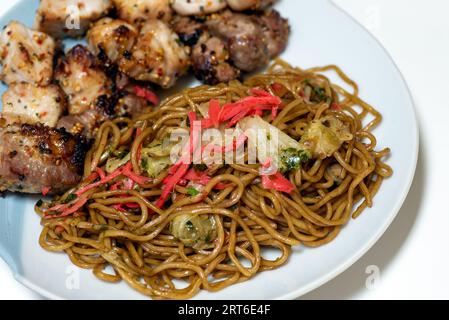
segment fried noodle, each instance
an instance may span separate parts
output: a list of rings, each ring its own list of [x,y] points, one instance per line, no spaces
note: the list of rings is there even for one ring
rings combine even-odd
[[[167,99],[156,109],[135,119],[121,118],[105,123],[98,130],[94,144],[85,161],[84,178],[80,185],[50,203],[36,204],[36,210],[42,218],[43,229],[39,241],[44,250],[66,253],[73,264],[81,268],[91,269],[96,277],[107,282],[125,281],[130,286],[143,294],[156,299],[184,299],[193,297],[201,290],[216,292],[232,285],[252,279],[259,273],[281,267],[288,262],[293,246],[319,247],[332,241],[351,218],[356,218],[367,208],[373,206],[374,198],[384,180],[392,175],[392,170],[383,160],[390,152],[389,148],[376,152],[377,141],[372,131],[382,120],[381,114],[360,98],[358,86],[335,65],[305,70],[294,68],[280,60],[274,63],[266,73],[253,76],[243,83],[237,81],[216,86],[202,86],[188,89]],[[214,166],[209,173],[211,178],[198,194],[190,195],[186,185],[176,184],[170,198],[160,209],[155,203],[163,192],[164,181],[171,173],[166,169],[153,179],[137,180],[146,176],[140,161],[141,147],[164,137],[173,129],[185,126],[189,112],[198,112],[199,106],[213,99],[226,103],[236,102],[248,96],[251,88],[258,88],[281,98],[283,107],[273,120],[268,114],[263,118],[296,140],[302,137],[307,126],[311,121],[328,116],[335,116],[348,127],[354,139],[345,142],[331,157],[312,159],[284,175],[296,188],[290,194],[262,187],[259,170],[260,164],[252,165],[235,164]],[[176,218],[185,215],[210,217],[215,229],[214,239],[209,247],[195,248],[176,238],[169,228]],[[130,153],[129,175],[122,173],[104,183],[91,184],[102,180],[107,160],[121,153]],[[323,74],[334,72],[351,88],[352,93],[333,83]],[[58,205],[72,208],[67,215],[49,215],[49,209]],[[133,188],[123,188],[119,182],[129,179],[135,180]],[[277,252],[275,259],[267,258],[266,250]],[[79,207],[75,209],[66,203],[78,201]],[[337,169],[338,179],[332,173],[332,169]],[[118,188],[110,188],[115,183],[119,183]],[[217,190],[216,185],[225,185]]]

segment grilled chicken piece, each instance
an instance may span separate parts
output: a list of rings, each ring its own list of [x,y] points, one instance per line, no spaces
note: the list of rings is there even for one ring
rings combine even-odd
[[[240,71],[229,63],[229,53],[224,42],[220,39],[216,37],[212,37],[199,43],[194,48],[192,54],[193,67],[195,75],[197,79],[211,85],[215,85],[219,83],[225,83],[238,78],[240,75]]]
[[[227,4],[225,0],[173,0],[172,7],[178,14],[186,16],[195,15],[201,15],[214,13],[226,8]]]
[[[178,36],[170,29],[168,25],[159,20],[152,20],[146,22],[142,27],[140,34],[130,56],[125,56],[120,59],[119,63],[119,67],[122,72],[139,81],[149,81],[157,84],[164,88],[168,88],[174,85],[178,77],[182,75],[187,71],[190,62],[187,49],[181,44]]]
[[[35,86],[35,85],[27,83],[16,83],[11,85],[2,97],[3,105],[3,112],[21,115],[32,119],[33,123],[41,123],[50,127],[55,127],[59,119],[65,110],[66,106],[65,97],[61,89],[56,85],[51,85],[44,87]]]
[[[119,18],[133,24],[140,24],[146,21],[153,19],[158,19],[167,22],[171,21],[172,15],[172,10],[170,4],[170,0],[112,0],[117,10]]]
[[[19,22],[13,21],[6,26],[1,33],[0,38],[0,63],[4,66],[0,75],[0,79],[9,85],[13,83],[26,82],[38,85],[44,86],[50,83],[53,73],[53,59],[56,46],[54,40],[46,34],[29,29]]]
[[[227,4],[228,4],[230,8],[236,11],[253,10],[259,10],[263,9],[272,4],[276,1],[274,0],[227,0]]]
[[[104,18],[94,24],[92,28],[88,31],[87,38],[90,50],[102,61],[105,61],[105,55],[111,63],[115,63],[125,54],[129,54],[136,41],[138,34],[138,30],[133,26],[122,20],[116,20],[109,18]]]
[[[268,64],[270,59],[262,28],[257,16],[234,13],[227,10],[224,14],[217,16],[208,22],[209,29],[212,35],[220,38],[228,44],[230,54],[235,66],[244,71],[250,72]]]
[[[231,59],[236,67],[243,71],[250,72],[262,67],[266,65],[270,59],[279,54],[285,49],[290,31],[287,20],[284,19],[274,10],[267,13],[262,17],[255,15],[248,15],[227,11],[220,15],[216,15],[207,22],[209,28],[209,32],[214,36],[218,37],[227,43]]]
[[[228,82],[237,78],[240,76],[240,71],[232,65],[226,43],[218,37],[211,37],[208,31],[204,20],[197,18],[181,16],[176,16],[172,22],[172,28],[178,35],[183,43],[188,46],[192,47],[191,53],[191,57],[194,73],[197,79],[211,85],[215,85],[224,82]]]
[[[148,102],[144,99],[138,96],[131,92],[127,91],[122,91],[122,96],[117,102],[115,107],[116,113],[118,117],[128,116],[129,117],[134,118],[143,114],[148,110]]]
[[[44,32],[58,39],[69,37],[77,38],[83,36],[89,28],[90,24],[107,15],[112,7],[111,0],[41,0],[34,23],[34,29]]]
[[[260,17],[262,24],[263,32],[265,37],[268,50],[268,53],[271,58],[276,57],[282,53],[285,50],[288,43],[288,39],[290,34],[290,27],[287,19],[282,18],[278,11],[274,10],[270,10]]]
[[[175,33],[177,33],[182,43],[188,46],[193,46],[197,44],[200,39],[207,31],[207,27],[204,22],[204,21],[190,17],[176,15],[170,24]]]
[[[119,117],[127,116],[133,118],[137,117],[141,115],[147,111],[150,103],[145,97],[138,96],[136,93],[136,87],[140,87],[140,89],[144,89],[148,90],[152,92],[152,88],[147,85],[135,82],[124,74],[119,72],[116,77],[115,80],[116,93],[114,95],[114,104],[115,102],[114,111],[116,116]]]
[[[61,87],[68,97],[68,101],[69,105],[68,109],[70,114],[80,114],[87,110],[95,108],[98,101],[99,97],[108,97],[111,95],[112,81],[108,78],[103,70],[97,64],[96,58],[90,53],[88,49],[79,45],[69,51],[66,55],[58,64],[55,73],[55,78],[59,83]]]
[[[17,123],[26,124],[35,124],[35,120],[26,115],[7,112],[1,112],[0,115],[0,128]]]
[[[69,132],[73,134],[81,134],[89,138],[93,138],[96,130],[103,122],[112,119],[125,116],[133,118],[142,114],[148,109],[148,102],[143,98],[136,95],[134,89],[136,84],[124,74],[118,72],[114,78],[114,93],[110,96],[100,96],[97,101],[94,107],[80,114],[74,115],[68,115],[61,118],[56,126],[59,128],[64,128]]]
[[[63,128],[73,134],[80,134],[85,136],[88,138],[93,138],[96,130],[104,122],[119,117],[129,117],[133,118],[142,114],[143,114],[148,107],[148,104],[146,100],[137,96],[126,89],[117,91],[112,97],[101,97],[95,108],[87,110],[80,114],[63,116],[58,122],[56,127]]]
[[[86,137],[90,139],[94,137],[95,129],[99,127],[101,123],[107,120],[107,117],[106,117],[96,110],[89,110],[77,115],[68,115],[60,118],[57,124],[57,128],[63,129],[70,133],[74,135],[81,135]]]
[[[96,130],[103,122],[117,117],[124,116],[134,117],[143,114],[147,106],[146,101],[132,94],[126,94],[115,106],[118,111],[115,116],[110,116],[101,112],[98,110],[88,110],[78,115],[68,115],[63,117],[58,121],[57,126],[59,128],[63,128],[72,134],[79,134],[89,138],[93,138]]]
[[[270,59],[278,55],[285,49],[290,31],[288,22],[280,16],[277,11],[271,10],[261,16],[242,14],[227,11],[222,14],[213,15],[206,21],[196,18],[177,16],[172,23],[172,27],[185,45],[193,47],[191,56],[195,75],[200,80],[212,85],[222,82],[228,82],[239,77],[241,71],[251,72],[266,65]]]
[[[61,129],[54,129],[41,125],[18,124],[0,126],[0,169],[0,191],[9,191],[35,194],[41,193],[43,189],[51,188],[50,194],[60,194],[73,187],[81,180],[85,155],[88,150],[89,145],[85,139],[79,136],[74,136]]]

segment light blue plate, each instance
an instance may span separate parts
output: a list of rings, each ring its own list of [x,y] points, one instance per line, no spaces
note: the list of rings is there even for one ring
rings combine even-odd
[[[295,298],[312,290],[330,280],[348,268],[373,246],[391,223],[402,205],[411,185],[416,167],[418,150],[418,125],[409,92],[401,75],[388,55],[377,41],[365,30],[327,0],[281,0],[278,9],[290,19],[293,30],[288,49],[282,57],[294,65],[305,67],[330,64],[338,64],[361,86],[361,96],[380,110],[384,116],[384,121],[375,133],[379,142],[379,148],[390,147],[393,151],[389,163],[395,170],[394,176],[386,181],[375,200],[375,206],[344,228],[339,237],[329,245],[316,249],[296,248],[287,265],[277,270],[261,274],[249,281],[216,293],[201,292],[197,298],[206,299],[286,299]],[[0,254],[12,268],[16,279],[46,297],[72,299],[135,299],[144,298],[123,283],[115,285],[99,281],[88,271],[73,267],[66,255],[46,252],[38,246],[38,238],[41,230],[40,221],[33,209],[36,198],[26,196],[8,195],[6,199],[0,199]],[[38,0],[11,0],[7,6],[16,5],[0,17],[0,26],[14,19],[31,26]],[[0,93],[6,88],[1,84]]]

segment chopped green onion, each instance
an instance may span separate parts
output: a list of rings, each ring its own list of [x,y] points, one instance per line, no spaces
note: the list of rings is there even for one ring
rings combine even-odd
[[[199,193],[200,195],[200,192],[194,188],[190,187],[187,190],[187,194],[193,197],[198,195]]]
[[[143,170],[148,171],[149,168],[148,163],[148,159],[145,157],[144,156],[141,160],[141,166]]]
[[[71,202],[77,198],[78,197],[74,194],[69,194],[65,199],[63,202],[65,204],[67,204]]]
[[[195,229],[195,227],[191,221],[187,221],[186,224],[186,228],[190,231],[194,231]]]
[[[291,148],[290,148],[283,150],[280,157],[281,163],[281,171],[284,172],[288,172],[292,171],[297,170],[300,168],[301,164],[306,162],[310,160],[310,153],[304,150]]]

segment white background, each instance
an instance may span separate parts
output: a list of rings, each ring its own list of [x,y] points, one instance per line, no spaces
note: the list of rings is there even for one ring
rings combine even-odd
[[[306,299],[449,299],[449,132],[449,20],[447,16],[449,9],[449,0],[334,0],[341,7],[373,33],[388,50],[402,72],[411,90],[416,106],[421,128],[421,147],[417,173],[409,196],[396,220],[381,239],[362,259],[341,275],[332,281],[304,297]],[[16,282],[5,263],[0,259],[0,299],[39,299],[40,297]],[[371,286],[367,286],[373,266],[380,271],[380,279]],[[0,14],[10,5],[1,4]]]

